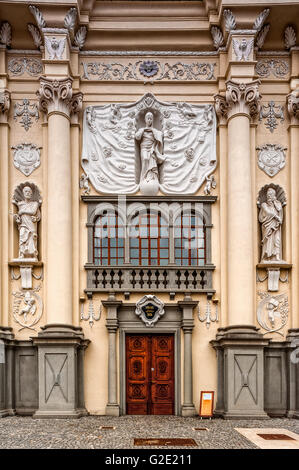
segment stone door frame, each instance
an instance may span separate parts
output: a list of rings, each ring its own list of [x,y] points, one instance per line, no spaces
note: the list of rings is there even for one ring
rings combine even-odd
[[[108,331],[108,400],[106,408],[106,415],[118,416],[126,413],[126,393],[125,389],[126,385],[125,348],[125,333],[139,333],[143,334],[150,333],[170,333],[174,334],[174,341],[175,367],[174,371],[175,377],[175,415],[190,416],[197,415],[193,400],[192,338],[192,331],[194,327],[193,312],[194,307],[198,306],[198,301],[193,301],[189,293],[185,294],[184,300],[172,303],[164,303],[165,313],[161,319],[152,327],[146,327],[142,320],[135,315],[136,303],[124,303],[120,300],[116,299],[115,295],[112,291],[106,300],[102,300],[102,304],[107,310],[107,314],[106,327]],[[181,369],[181,329],[183,330],[184,338],[184,363],[182,371]],[[183,377],[183,400],[181,400],[181,374]],[[118,345],[119,347],[119,362],[117,359],[117,333],[119,333]],[[117,391],[119,386],[119,398]]]

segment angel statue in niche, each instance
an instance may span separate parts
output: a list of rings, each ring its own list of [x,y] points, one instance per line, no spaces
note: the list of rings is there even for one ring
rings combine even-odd
[[[154,195],[158,193],[160,180],[159,175],[159,166],[164,162],[166,158],[163,154],[164,140],[163,132],[154,127],[154,116],[152,112],[148,111],[145,115],[145,127],[142,127],[136,131],[135,138],[137,145],[137,152],[140,156],[141,165],[140,178],[140,189],[143,195]]]
[[[25,260],[37,261],[38,254],[37,245],[38,236],[37,233],[37,225],[41,218],[40,212],[41,198],[38,188],[32,183],[24,183],[26,184],[21,184],[16,188],[12,202],[18,207],[18,213],[13,216],[18,226],[19,232],[19,260]]]

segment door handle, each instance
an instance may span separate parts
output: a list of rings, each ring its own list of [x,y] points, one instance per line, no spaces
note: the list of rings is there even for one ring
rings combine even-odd
[[[151,367],[151,371],[154,371],[156,369],[152,368]]]

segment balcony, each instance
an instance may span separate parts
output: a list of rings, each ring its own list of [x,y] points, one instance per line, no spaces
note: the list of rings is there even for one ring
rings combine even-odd
[[[187,266],[154,266],[146,266],[142,267],[130,266],[97,266],[86,263],[85,268],[87,272],[87,287],[85,291],[91,293],[112,291],[125,293],[150,291],[153,292],[163,292],[172,294],[181,293],[188,291],[192,292],[213,294],[215,291],[212,287],[212,273],[215,268],[215,265],[209,265],[193,267]]]

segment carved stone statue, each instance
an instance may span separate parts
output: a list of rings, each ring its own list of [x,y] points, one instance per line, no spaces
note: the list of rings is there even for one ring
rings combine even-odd
[[[283,205],[285,205],[285,198],[283,190],[279,186],[275,187],[275,186],[267,185],[260,191],[258,204],[260,208],[259,215],[259,221],[261,225],[262,238],[261,242],[262,248],[261,259],[261,263],[270,262],[282,262],[282,242],[281,229],[283,221]]]
[[[163,154],[163,133],[154,127],[153,126],[153,112],[147,112],[145,116],[145,122],[146,126],[139,129],[135,134],[136,141],[140,142],[141,173],[140,180],[140,188],[143,194],[154,195],[159,191],[159,175],[158,166],[162,164],[165,160],[165,156]]]
[[[19,260],[29,261],[37,261],[38,256],[37,243],[38,238],[37,231],[37,224],[41,218],[40,210],[41,200],[38,188],[32,183],[26,183],[18,186],[14,192],[13,203],[18,207],[18,213],[13,216],[18,226],[19,232]]]

